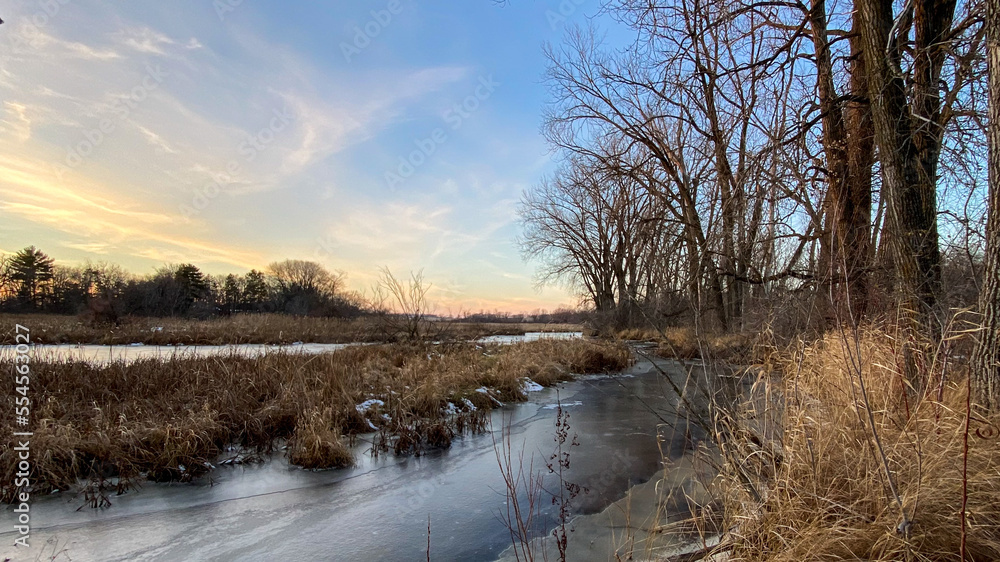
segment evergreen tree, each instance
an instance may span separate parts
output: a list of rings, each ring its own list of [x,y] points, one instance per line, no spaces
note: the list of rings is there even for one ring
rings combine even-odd
[[[174,278],[178,285],[181,293],[182,304],[185,310],[195,302],[203,299],[210,295],[210,285],[204,274],[195,266],[191,264],[183,264],[177,267]]]
[[[268,298],[268,287],[263,273],[256,270],[252,270],[245,275],[242,302],[244,308],[248,310],[259,310]]]
[[[9,264],[11,281],[15,284],[17,300],[23,305],[34,308],[40,308],[44,305],[46,297],[51,293],[51,283],[54,273],[54,260],[33,246],[29,246],[14,255]]]

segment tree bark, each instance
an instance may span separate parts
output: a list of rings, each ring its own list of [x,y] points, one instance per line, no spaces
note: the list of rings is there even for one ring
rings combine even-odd
[[[949,28],[956,3],[945,0],[914,0],[913,20],[915,32],[912,104],[908,99],[906,85],[900,65],[900,50],[889,42],[893,21],[893,0],[857,0],[857,16],[864,42],[864,61],[868,77],[875,141],[878,146],[883,178],[883,194],[887,201],[886,222],[900,303],[905,316],[913,320],[916,326],[929,325],[941,284],[940,256],[937,223],[936,182],[942,132],[939,122],[940,105],[939,80],[944,51],[947,46],[944,35]]]
[[[993,412],[1000,411],[1000,98],[1000,24],[1000,9],[995,1],[988,1],[986,24],[989,102],[988,139],[989,151],[988,210],[984,280],[980,296],[980,309],[983,319],[982,331],[973,357],[973,379],[978,402]]]
[[[848,179],[840,229],[843,237],[841,245],[844,249],[848,297],[852,317],[863,318],[868,313],[872,270],[872,176],[874,161],[874,141],[867,71],[863,53],[864,49],[855,11],[852,35],[849,40],[851,56],[850,71],[850,98],[845,109],[845,122],[847,130],[847,159]]]
[[[820,281],[818,297],[824,304],[829,297],[839,317],[855,321],[866,314],[870,255],[871,201],[871,177],[873,158],[871,119],[867,101],[868,84],[861,37],[857,33],[857,24],[850,38],[851,54],[850,96],[846,103],[836,92],[826,13],[825,0],[816,0],[811,7],[809,18],[816,60],[817,87],[823,126],[823,145],[826,158],[828,191],[825,201],[825,219],[820,262]]]
[[[941,264],[937,223],[936,182],[943,131],[940,116],[940,80],[945,51],[951,46],[946,36],[951,27],[956,0],[909,0],[894,27],[898,35],[894,37],[893,0],[855,0],[857,19],[863,40],[864,58],[868,80],[875,140],[878,149],[882,174],[882,195],[886,202],[885,226],[895,275],[905,376],[914,390],[921,392],[926,382],[926,375],[917,365],[918,342],[939,337],[935,310],[941,286]],[[909,75],[904,75],[901,63],[904,43],[913,61]],[[914,31],[912,43],[908,41],[910,29]]]

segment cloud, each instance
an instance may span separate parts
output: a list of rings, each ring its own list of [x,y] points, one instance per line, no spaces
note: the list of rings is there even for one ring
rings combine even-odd
[[[316,258],[315,249],[329,249],[322,259],[328,266],[349,270],[352,279],[369,280],[379,264],[403,271],[426,267],[436,300],[450,307],[504,307],[511,299],[486,299],[485,294],[521,295],[525,290],[525,277],[509,247],[516,184],[494,181],[510,170],[493,171],[488,157],[477,160],[461,140],[474,134],[501,145],[510,139],[487,127],[488,110],[478,117],[486,134],[480,134],[472,121],[425,167],[400,190],[387,195],[382,176],[386,163],[399,158],[396,150],[441,124],[440,114],[447,105],[468,94],[469,84],[481,70],[463,57],[443,59],[427,53],[397,53],[382,63],[343,65],[339,55],[293,48],[301,42],[266,34],[267,26],[170,19],[180,9],[135,5],[123,10],[70,4],[40,32],[32,46],[0,61],[0,230],[17,245],[42,242],[75,255],[97,254],[126,265],[190,261],[216,271],[256,267],[284,257]],[[235,162],[240,169],[198,215],[186,218],[179,209]],[[91,140],[104,119],[115,125],[80,163],[57,177],[52,166],[66,161],[68,151]],[[128,103],[150,68],[160,66],[168,76],[138,102]],[[287,109],[294,116],[282,130],[272,130],[274,115]],[[247,150],[249,138],[268,139],[261,149]],[[382,37],[387,46],[407,30],[400,27],[397,35]]]
[[[38,32],[29,38],[30,56],[34,57],[41,56],[50,60],[61,60],[67,58],[72,58],[97,61],[107,61],[121,58],[120,54],[112,49],[105,49],[90,46],[80,42],[62,40],[42,31]]]
[[[25,142],[29,140],[31,136],[31,120],[27,114],[27,106],[23,104],[6,101],[3,104],[3,112],[4,116],[0,119],[0,134],[10,134],[20,142]]]
[[[140,53],[162,55],[166,54],[164,48],[175,44],[175,42],[164,34],[147,27],[140,27],[138,28],[125,28],[111,35],[113,40],[120,45]]]
[[[177,152],[160,136],[154,132],[143,126],[139,125],[137,127],[140,132],[146,137],[150,144],[169,154],[176,154]]]

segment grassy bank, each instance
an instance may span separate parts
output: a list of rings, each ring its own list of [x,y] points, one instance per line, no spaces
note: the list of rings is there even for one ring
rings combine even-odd
[[[373,317],[350,319],[293,316],[282,314],[243,314],[204,320],[177,318],[125,318],[117,325],[95,325],[78,317],[47,314],[0,314],[0,343],[14,343],[14,326],[19,323],[31,329],[32,342],[44,344],[66,343],[116,345],[139,343],[150,345],[182,344],[187,345],[255,344],[377,342],[391,341],[398,336],[388,323]],[[532,331],[580,331],[582,327],[575,325],[528,324],[486,324],[443,322],[424,322],[421,332],[431,339],[471,339],[492,335],[519,335]]]
[[[930,382],[920,394],[905,383],[902,354],[891,330],[865,329],[856,334],[836,334],[771,355],[768,373],[757,380],[755,397],[738,407],[722,404],[715,418],[715,440],[723,460],[713,489],[719,494],[714,500],[725,506],[722,547],[731,560],[963,560],[1000,560],[1000,440],[996,439],[1000,419],[969,410],[967,377],[962,355],[953,352],[965,344],[958,338],[937,346],[927,345],[914,361],[919,374]]]
[[[523,383],[525,376],[545,386],[567,378],[570,374],[619,370],[631,363],[631,354],[625,346],[579,340],[559,341],[548,340],[506,346],[448,345],[384,345],[352,347],[327,355],[271,354],[258,357],[231,356],[196,359],[144,360],[100,366],[79,362],[32,362],[32,482],[35,493],[73,488],[81,478],[123,478],[123,487],[142,477],[159,481],[186,480],[207,472],[223,452],[239,461],[270,452],[279,442],[287,445],[286,453],[292,463],[311,468],[346,466],[353,462],[346,443],[350,436],[376,429],[375,452],[416,453],[426,447],[447,446],[455,434],[482,426],[484,412],[502,402],[524,400]],[[17,456],[9,447],[0,452],[3,501],[11,501]],[[15,429],[12,407],[0,411],[0,427],[9,436]],[[5,404],[14,401],[13,384],[2,389]],[[8,360],[0,362],[2,372],[13,372],[14,363]],[[233,445],[243,451],[225,453]]]
[[[735,363],[750,363],[757,352],[761,338],[760,334],[740,333],[729,333],[698,336],[693,327],[668,327],[663,329],[643,328],[630,328],[616,331],[605,336],[617,340],[652,342],[657,344],[656,354],[662,357],[683,360],[692,359],[723,360]]]

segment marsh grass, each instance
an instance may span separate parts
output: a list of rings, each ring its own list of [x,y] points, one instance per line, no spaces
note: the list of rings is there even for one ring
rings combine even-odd
[[[204,320],[177,318],[126,317],[118,324],[96,324],[79,317],[48,314],[0,314],[0,343],[14,343],[14,325],[21,324],[30,328],[33,343],[46,344],[73,343],[77,344],[122,345],[137,343],[160,345],[286,344],[295,342],[316,343],[387,342],[405,339],[405,335],[375,316],[350,319],[296,316],[284,314],[241,314]],[[547,332],[580,331],[581,326],[568,324],[486,324],[437,321],[424,321],[419,331],[429,340],[466,340],[493,335],[521,335],[526,332],[543,331]]]
[[[512,345],[441,344],[403,344],[360,346],[320,355],[272,353],[256,357],[234,355],[205,358],[147,359],[103,365],[37,360],[32,363],[32,485],[35,493],[75,488],[82,479],[97,477],[116,487],[142,477],[158,481],[185,481],[207,473],[219,458],[234,447],[260,457],[284,443],[290,462],[311,468],[339,467],[352,463],[345,439],[377,430],[375,449],[417,454],[425,448],[447,446],[455,434],[482,428],[484,412],[504,402],[524,400],[522,387],[525,376],[547,386],[571,374],[621,370],[631,363],[631,353],[626,346],[579,340],[544,340]],[[15,494],[16,453],[7,447],[0,454],[3,501],[11,501]],[[0,412],[0,427],[8,434],[14,431],[13,407]],[[13,400],[12,384],[2,389],[5,404]],[[0,358],[0,370],[11,372],[13,362]],[[357,408],[367,401],[375,401],[370,408]]]
[[[802,343],[769,355],[767,368],[746,373],[752,389],[742,400],[712,405],[713,448],[718,476],[710,483],[712,505],[722,505],[721,545],[703,550],[704,556],[725,551],[729,560],[776,561],[860,559],[886,561],[1000,560],[1000,443],[997,439],[997,417],[987,417],[968,402],[968,378],[962,358],[953,355],[967,335],[949,334],[938,343],[920,342],[917,364],[926,383],[923,393],[907,385],[899,335],[889,327],[866,327],[856,331],[831,333],[811,343]]]
[[[726,333],[698,336],[692,327],[668,327],[663,329],[643,328],[632,328],[616,331],[611,338],[618,340],[652,342],[657,344],[656,354],[662,357],[682,360],[695,359],[724,360],[735,363],[748,363],[758,352],[757,348],[761,343],[761,334],[739,333]]]

